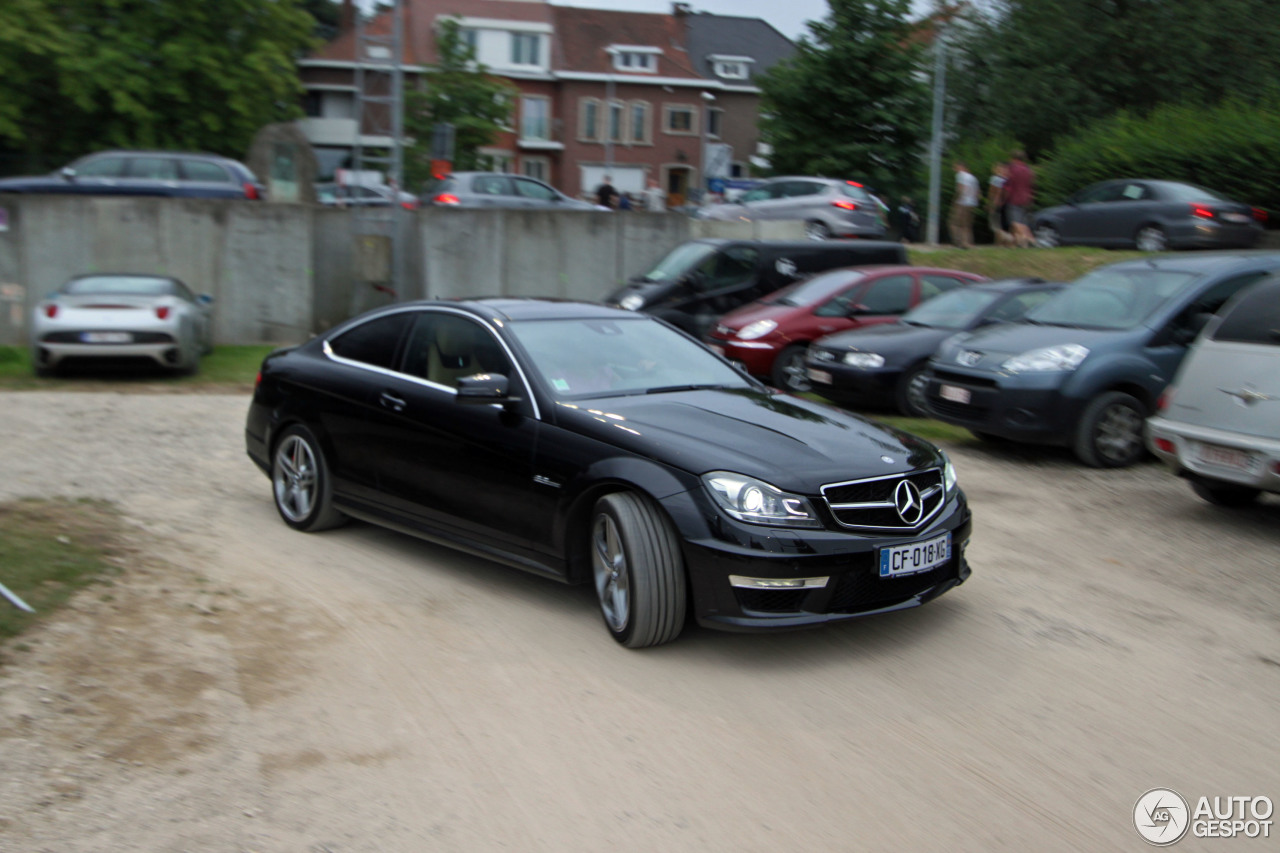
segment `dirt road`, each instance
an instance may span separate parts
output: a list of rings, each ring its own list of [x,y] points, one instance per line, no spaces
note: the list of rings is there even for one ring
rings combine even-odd
[[[1280,794],[1280,501],[1237,513],[1211,509],[1154,464],[1115,473],[1087,470],[1057,452],[958,447],[952,451],[975,512],[971,582],[924,608],[815,631],[772,635],[730,635],[692,628],[671,646],[630,653],[607,639],[589,588],[569,588],[362,524],[312,536],[291,532],[276,518],[265,479],[242,453],[246,398],[232,396],[0,393],[0,498],[58,495],[111,498],[125,511],[141,551],[108,595],[96,588],[34,637],[0,678],[0,851],[526,851],[1145,850],[1131,819],[1136,798],[1151,787],[1170,787],[1187,797]],[[1276,848],[1272,840],[1184,838],[1177,849],[1225,851]]]

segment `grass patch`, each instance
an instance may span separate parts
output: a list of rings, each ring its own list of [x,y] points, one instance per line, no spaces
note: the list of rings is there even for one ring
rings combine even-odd
[[[1017,249],[987,246],[981,246],[969,249],[913,247],[909,251],[910,262],[917,265],[926,265],[972,272],[995,279],[1030,276],[1037,276],[1050,281],[1071,281],[1100,266],[1135,258],[1148,257],[1146,253],[1134,251],[1111,251],[1097,248],[1077,247],[1050,249]]]
[[[917,418],[894,415],[887,415],[868,413],[866,416],[877,421],[934,442],[954,444],[974,443],[978,441],[968,429],[928,418]]]
[[[277,347],[273,345],[245,345],[241,346],[219,346],[202,359],[199,372],[191,376],[177,376],[156,368],[114,368],[108,363],[101,363],[60,372],[52,377],[42,378],[35,375],[27,347],[0,346],[0,390],[77,390],[211,392],[251,390],[262,359]]]
[[[120,568],[111,560],[122,556],[119,518],[108,504],[91,501],[63,501],[26,500],[0,504],[0,581],[36,611],[33,615],[22,611],[0,596],[0,640],[16,636],[66,603],[77,590],[95,583],[106,583]]]

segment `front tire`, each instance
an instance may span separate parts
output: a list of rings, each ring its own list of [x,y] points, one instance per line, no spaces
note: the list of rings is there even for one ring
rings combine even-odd
[[[927,365],[919,364],[907,370],[898,382],[895,395],[898,409],[902,414],[910,417],[927,418],[931,416],[927,406],[926,398],[927,378]]]
[[[1260,490],[1253,488],[1232,484],[1196,479],[1192,479],[1190,483],[1194,493],[1204,500],[1217,506],[1232,508],[1238,508],[1248,506],[1256,501]]]
[[[1086,406],[1077,429],[1074,451],[1078,458],[1087,465],[1100,468],[1116,468],[1129,466],[1139,461],[1145,453],[1142,429],[1147,413],[1141,402],[1130,394],[1118,391],[1099,394]]]
[[[771,371],[772,384],[778,388],[793,393],[802,393],[810,390],[810,386],[805,365],[807,345],[801,344],[795,344],[786,348],[777,356]]]
[[[310,430],[301,425],[292,425],[285,430],[277,443],[273,454],[271,475],[275,505],[284,522],[294,529],[306,532],[315,532],[337,526],[345,522],[346,517],[333,507],[331,478],[325,457],[318,441]]]
[[[1167,248],[1167,237],[1163,229],[1157,225],[1148,225],[1139,229],[1135,237],[1135,244],[1138,250],[1146,252],[1164,252]]]
[[[596,503],[590,536],[593,580],[605,625],[615,641],[628,648],[642,648],[670,642],[678,636],[685,622],[687,596],[683,563],[676,532],[668,518],[647,498],[629,491],[605,495]]]

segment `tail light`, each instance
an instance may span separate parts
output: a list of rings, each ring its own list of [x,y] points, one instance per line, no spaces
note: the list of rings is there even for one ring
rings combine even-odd
[[[835,199],[831,201],[831,205],[838,208],[851,211],[857,210],[858,206],[855,202],[845,199]]]
[[[167,319],[170,315],[171,309],[169,306],[157,306],[155,309],[155,313],[158,319],[163,320]]]
[[[845,183],[850,186],[861,188],[863,187],[863,184],[851,180],[849,180]]]
[[[1256,207],[1251,208],[1253,217],[1256,221],[1264,223],[1268,221],[1268,214],[1266,210]]]
[[[56,318],[59,310],[59,305],[50,303],[44,307],[44,312],[46,317],[51,319]]]
[[[1171,404],[1173,397],[1173,387],[1168,385],[1158,398],[1156,407],[1158,412],[1165,412]]]
[[[255,184],[246,182],[243,186],[245,198],[249,200],[259,200],[261,197],[260,192]]]
[[[1176,448],[1173,442],[1166,438],[1156,438],[1154,441],[1156,448],[1163,452],[1171,454],[1175,453]]]
[[[418,209],[419,205],[418,200],[414,199],[412,200],[406,200],[401,202],[402,207],[407,210],[414,210]]]
[[[260,369],[256,375],[255,380],[255,384],[254,382],[255,390],[261,384],[262,380],[262,373]]]
[[[1201,204],[1191,203],[1191,212],[1194,217],[1209,219],[1213,219],[1215,215],[1214,210]]]
[[[460,205],[460,200],[456,195],[449,193],[443,193],[434,197],[433,201],[438,204],[453,205]]]

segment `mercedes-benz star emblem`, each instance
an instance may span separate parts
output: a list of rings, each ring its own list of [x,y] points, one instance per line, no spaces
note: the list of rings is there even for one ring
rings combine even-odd
[[[902,521],[910,526],[919,522],[924,512],[924,508],[921,494],[918,488],[911,482],[903,479],[897,486],[894,493],[894,501],[895,507]]]

